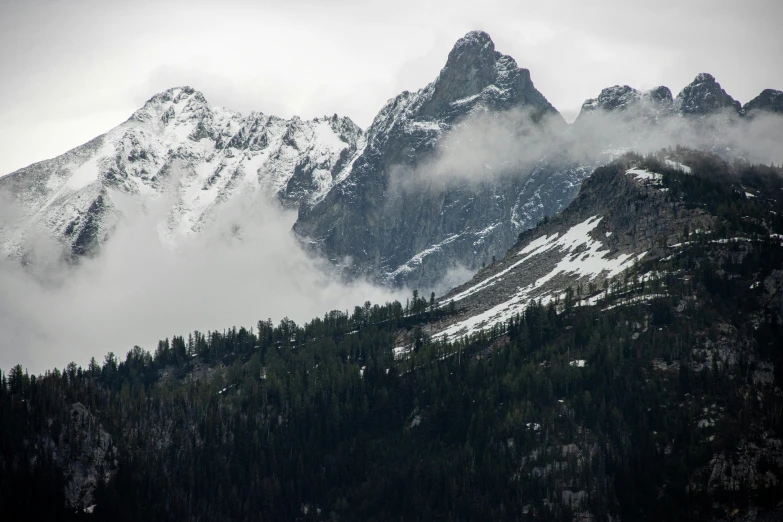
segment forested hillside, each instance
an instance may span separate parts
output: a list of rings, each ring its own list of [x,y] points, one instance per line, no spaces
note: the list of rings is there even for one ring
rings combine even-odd
[[[351,312],[334,311],[306,323],[261,321],[252,327],[177,336],[161,341],[153,354],[137,348],[82,369],[74,365],[33,377],[18,366],[2,376],[0,387],[0,509],[9,519],[184,520],[779,520],[783,513],[783,245],[783,182],[779,168],[727,163],[712,156],[678,151],[690,174],[650,158],[638,158],[641,165],[660,174],[667,201],[674,209],[697,208],[715,218],[713,230],[683,230],[677,245],[662,239],[661,255],[647,256],[604,284],[568,286],[553,300],[529,303],[518,315],[483,331],[448,342],[437,336],[437,326],[460,314],[459,303],[448,305],[414,295],[408,302],[358,306]]]

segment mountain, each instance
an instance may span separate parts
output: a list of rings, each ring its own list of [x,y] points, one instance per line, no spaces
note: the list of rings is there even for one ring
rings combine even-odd
[[[574,124],[569,126],[533,84],[529,71],[498,51],[488,34],[473,30],[455,44],[436,80],[417,92],[404,92],[386,103],[365,133],[347,118],[283,119],[258,113],[245,116],[208,104],[201,93],[184,86],[155,95],[124,124],[65,154],[0,178],[0,200],[5,208],[0,228],[1,253],[34,264],[37,257],[65,252],[66,259],[96,253],[121,220],[134,221],[144,214],[153,215],[161,240],[172,245],[231,211],[226,203],[273,196],[285,207],[299,210],[294,231],[303,246],[331,261],[339,274],[349,279],[359,277],[381,284],[447,291],[507,252],[521,232],[563,209],[577,194],[581,181],[597,167],[631,150],[645,152],[682,145],[758,162],[780,162],[770,141],[776,130],[746,128],[758,113],[780,113],[780,91],[766,90],[743,109],[709,74],[701,73],[675,97],[663,86],[642,92],[625,85],[604,89],[597,98],[587,100]]]
[[[0,378],[0,502],[10,519],[55,519],[336,520],[702,520],[779,520],[783,511],[783,353],[780,349],[780,326],[783,322],[783,171],[682,148],[646,156],[627,154],[596,170],[582,183],[579,195],[561,213],[522,233],[504,258],[478,272],[473,280],[438,301],[413,294],[409,302],[356,306],[352,313],[333,311],[302,325],[285,320],[161,340],[153,355],[135,346],[122,360],[111,353],[100,363],[30,376],[19,366]],[[73,502],[73,469],[90,469],[77,484],[83,502]]]
[[[676,108],[681,114],[698,116],[710,114],[722,110],[727,110],[736,113],[740,112],[741,104],[726,93],[712,75],[705,73],[699,73],[693,82],[684,88],[677,96],[674,102]]]
[[[446,145],[446,156],[481,139],[468,131],[476,120],[516,112],[532,125],[535,134],[537,124],[557,132],[567,128],[561,116],[534,86],[528,70],[518,67],[513,58],[496,51],[490,36],[477,30],[458,40],[436,80],[416,93],[405,92],[386,103],[367,131],[365,145],[356,153],[324,199],[302,209],[294,228],[303,243],[335,262],[349,277],[363,276],[382,283],[433,288],[457,266],[471,271],[505,252],[517,234],[543,217],[555,213],[570,201],[589,169],[573,162],[540,154],[524,167],[499,165],[488,175],[484,163],[463,176],[451,176],[451,171],[436,173]],[[451,135],[469,134],[458,143],[448,142]],[[522,126],[517,120],[509,125]]]
[[[507,320],[526,307],[531,300],[548,302],[562,297],[563,289],[583,287],[584,294],[595,295],[605,282],[620,275],[643,261],[669,256],[671,249],[667,245],[682,242],[685,231],[693,230],[702,233],[715,227],[715,218],[698,207],[693,208],[683,202],[674,202],[660,172],[690,174],[692,168],[679,162],[676,156],[662,157],[658,161],[631,154],[622,157],[607,166],[598,168],[582,185],[578,197],[557,216],[519,235],[519,239],[502,260],[482,270],[470,281],[452,290],[441,300],[446,303],[454,302],[461,310],[460,320],[446,326],[439,335],[449,338],[467,335]],[[649,169],[643,165],[655,165]]]
[[[725,92],[713,76],[702,72],[674,98],[667,87],[662,86],[646,91],[640,91],[626,85],[617,85],[602,90],[598,97],[586,101],[574,123],[569,129],[566,149],[582,155],[576,157],[585,164],[600,165],[629,151],[647,154],[666,148],[685,147],[715,153],[728,160],[740,159],[760,163],[780,163],[783,159],[775,139],[783,130],[783,120],[776,114],[778,102],[777,91],[768,89],[744,107]],[[769,116],[757,121],[755,117],[761,114]]]
[[[597,98],[585,100],[575,123],[577,126],[596,112],[612,112],[623,113],[628,120],[642,119],[647,125],[657,122],[660,118],[672,115],[674,111],[674,101],[670,90],[665,85],[647,91],[641,92],[626,85],[622,86],[618,85],[603,89]]]
[[[670,118],[685,117],[703,117],[717,114],[726,111],[736,115],[741,113],[741,104],[726,93],[711,74],[701,73],[673,99],[669,88],[661,86],[645,91],[639,91],[627,85],[622,86],[618,85],[603,89],[597,98],[586,100],[575,122],[575,127],[595,113],[618,113],[626,123],[635,123],[636,130],[649,130],[649,126],[664,123]]]
[[[318,199],[330,189],[334,176],[364,140],[362,132],[349,118],[325,117],[307,121],[294,117],[291,121],[254,112],[246,116],[208,104],[203,95],[189,87],[179,87],[157,94],[120,126],[56,158],[40,162],[0,178],[0,191],[14,208],[13,219],[0,224],[0,242],[3,254],[24,258],[34,246],[38,237],[52,238],[63,245],[69,255],[93,254],[111,235],[112,230],[121,219],[135,219],[140,208],[161,207],[160,229],[163,240],[175,243],[180,237],[199,232],[207,222],[220,212],[221,204],[235,197],[253,198],[263,195],[277,197],[284,205],[295,207],[301,202]]]
[[[755,98],[743,106],[742,111],[746,116],[751,117],[761,112],[765,112],[777,114],[783,114],[783,92],[772,89],[765,89]]]

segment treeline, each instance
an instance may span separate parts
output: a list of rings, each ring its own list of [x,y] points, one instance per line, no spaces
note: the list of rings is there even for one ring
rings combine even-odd
[[[30,377],[18,366],[0,377],[0,510],[12,520],[84,518],[106,520],[570,520],[588,512],[597,520],[723,520],[752,509],[764,517],[780,515],[781,483],[758,477],[783,477],[782,456],[768,442],[783,436],[783,363],[779,311],[765,298],[763,282],[783,266],[783,249],[775,233],[783,232],[774,218],[758,223],[767,233],[736,225],[733,209],[753,218],[778,207],[774,200],[711,189],[710,180],[664,170],[673,200],[715,209],[727,233],[685,234],[690,239],[665,259],[646,261],[604,285],[576,284],[550,303],[530,302],[508,321],[460,340],[433,339],[428,326],[460,311],[414,295],[408,302],[357,306],[352,313],[334,311],[301,326],[291,320],[163,339],[151,354],[135,346],[123,359],[109,353],[104,361]],[[111,436],[117,451],[109,480],[99,480],[91,515],[67,507],[62,493],[68,480],[46,440],[88,449],[96,437],[77,430],[70,405],[81,402]],[[714,478],[715,460],[756,463],[751,471],[739,465]],[[717,241],[741,235],[746,241]],[[407,349],[395,359],[395,346]]]

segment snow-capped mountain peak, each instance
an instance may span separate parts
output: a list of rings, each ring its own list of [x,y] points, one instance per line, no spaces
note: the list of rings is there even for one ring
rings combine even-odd
[[[172,88],[153,96],[125,122],[101,136],[56,158],[35,164],[0,178],[0,188],[19,208],[15,220],[0,227],[0,243],[5,254],[19,257],[28,252],[30,237],[45,234],[62,242],[73,254],[87,253],[109,237],[114,226],[127,210],[119,211],[114,201],[118,193],[131,195],[141,209],[149,199],[159,199],[164,192],[173,203],[159,230],[166,241],[176,243],[178,237],[198,232],[211,217],[218,206],[240,194],[244,197],[277,197],[286,207],[321,198],[331,187],[336,174],[363,141],[363,132],[349,119],[335,116],[303,120],[297,117],[287,120],[255,111],[247,116],[208,103],[203,94],[193,88],[185,86]]]

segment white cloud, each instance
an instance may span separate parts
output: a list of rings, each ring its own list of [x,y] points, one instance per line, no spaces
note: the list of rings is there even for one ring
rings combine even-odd
[[[155,231],[158,216],[153,215],[123,223],[97,259],[87,259],[78,267],[61,266],[55,271],[50,264],[43,272],[45,280],[8,263],[0,267],[0,368],[7,369],[18,362],[35,372],[62,366],[73,360],[84,366],[92,355],[99,359],[109,351],[123,355],[136,344],[152,351],[158,339],[193,331],[255,325],[259,319],[272,318],[275,322],[286,316],[299,322],[308,321],[333,309],[347,310],[367,300],[381,303],[396,296],[389,291],[360,282],[348,285],[339,283],[327,275],[322,262],[305,255],[289,231],[294,215],[280,211],[276,206],[257,201],[252,206],[235,201],[221,213],[220,221],[212,224],[201,235],[185,241],[175,250],[163,247]]]

